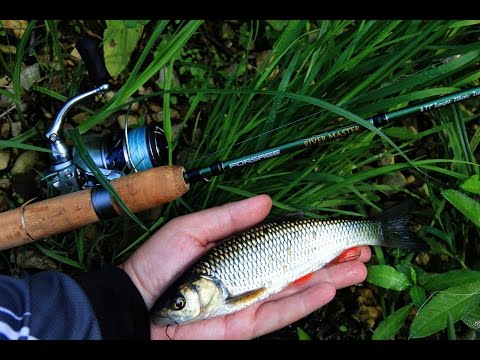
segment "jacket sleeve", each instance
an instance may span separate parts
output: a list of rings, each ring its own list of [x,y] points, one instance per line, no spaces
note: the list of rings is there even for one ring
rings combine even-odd
[[[101,331],[103,339],[150,339],[150,324],[148,312],[144,301],[140,293],[127,274],[121,268],[110,266],[105,266],[100,270],[92,272],[81,273],[73,277],[83,289],[89,298],[98,321]]]
[[[140,294],[126,273],[118,268],[109,266],[97,271],[79,274],[71,277],[59,272],[50,271],[42,272],[32,275],[25,274],[19,279],[0,275],[0,339],[110,339],[133,338],[150,338],[148,312]]]
[[[87,296],[73,279],[59,272],[47,271],[31,275],[25,274],[20,278],[16,278],[0,275],[0,339],[101,339],[100,328]]]

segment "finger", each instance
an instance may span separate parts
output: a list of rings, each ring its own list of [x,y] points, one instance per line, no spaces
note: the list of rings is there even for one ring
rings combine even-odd
[[[201,211],[174,219],[157,232],[149,241],[162,241],[158,246],[152,247],[160,258],[156,263],[161,263],[167,277],[173,277],[204,253],[209,246],[211,242],[223,239],[228,236],[259,223],[268,215],[272,203],[270,197],[266,195],[260,195],[252,198],[230,203],[217,207]]]
[[[352,261],[316,271],[309,282],[287,288],[263,301],[238,312],[225,317],[220,317],[175,327],[170,327],[167,332],[166,328],[152,325],[151,329],[152,339],[168,339],[167,334],[174,339],[189,339],[250,338],[267,333],[288,325],[296,321],[322,306],[332,299],[335,293],[335,288],[338,289],[364,281],[366,274],[366,267],[361,261]],[[265,322],[258,317],[265,316],[269,319]],[[274,310],[269,310],[272,306],[267,304],[275,304]],[[301,306],[297,305],[300,300]]]
[[[226,319],[223,317],[219,317],[187,324],[166,327],[164,326],[161,327],[151,324],[151,338],[155,340],[165,340],[169,339],[178,340],[205,340],[226,339],[225,332]]]
[[[166,272],[161,276],[166,279],[172,278],[192,263],[211,246],[213,241],[220,240],[234,233],[250,227],[262,221],[268,214],[271,208],[271,198],[266,195],[260,195],[255,197],[236,202],[230,203],[217,207],[180,217],[172,221],[159,230],[150,241],[155,241],[156,238],[162,237],[162,246],[155,249],[159,257],[168,259],[165,264]],[[371,253],[369,246],[362,246],[359,260],[365,262],[370,259]]]
[[[359,258],[358,257],[358,261],[365,263],[369,261],[371,257],[371,250],[369,246],[362,246],[360,247],[361,251],[361,254]]]
[[[348,261],[350,262],[343,263],[329,267],[323,268],[313,273],[311,278],[308,281],[292,285],[269,298],[267,301],[271,301],[278,300],[303,291],[313,286],[326,282],[333,284],[338,289],[346,287],[363,282],[367,275],[367,270],[364,264],[359,261]]]
[[[250,339],[280,329],[309,314],[332,300],[336,291],[334,286],[329,283],[320,283],[302,292],[279,300],[267,301],[252,306],[232,314],[178,326],[162,327],[151,325],[151,339],[172,339],[176,340],[193,339],[205,340],[210,339]]]
[[[312,277],[306,281],[291,285],[277,294],[272,296],[271,300],[280,299],[284,297],[304,290],[310,287],[318,284],[322,282],[329,282],[335,285],[338,290],[345,287],[363,282],[367,275],[367,269],[363,263],[369,261],[371,254],[370,248],[367,246],[360,246],[361,251],[359,259],[355,261],[350,261],[322,268],[312,273]]]
[[[164,232],[176,234],[181,230],[183,234],[186,234],[197,240],[201,245],[205,246],[210,242],[222,239],[234,233],[253,226],[263,220],[271,210],[272,202],[271,198],[267,195],[259,195],[254,197],[212,208],[176,218],[169,223],[163,228]]]
[[[279,300],[265,302],[257,309],[253,332],[255,337],[263,335],[282,328],[306,316],[331,301],[334,297],[336,293],[336,289],[334,285],[330,283],[320,283],[305,290],[297,294],[291,295]]]
[[[335,294],[335,290],[363,282],[366,278],[367,274],[367,269],[363,262],[356,260],[327,267],[314,272],[312,278],[307,282],[288,287],[265,301],[258,309],[256,315],[255,327],[252,332],[259,336],[284,327],[304,317],[333,299]],[[370,253],[368,250],[363,258],[369,257]]]

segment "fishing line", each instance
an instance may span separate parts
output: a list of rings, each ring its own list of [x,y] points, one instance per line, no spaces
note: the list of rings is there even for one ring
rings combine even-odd
[[[237,146],[244,143],[251,141],[257,138],[272,132],[274,132],[280,129],[288,126],[295,123],[303,121],[308,118],[312,117],[326,111],[325,109],[324,109],[308,115],[278,127],[262,133],[252,137],[236,143],[232,146]],[[224,148],[203,156],[187,163],[183,164],[183,166],[186,166],[193,163],[208,157],[210,157],[221,152],[222,152],[230,147],[224,147]]]
[[[174,340],[173,337],[176,331],[176,329],[179,325],[178,322],[175,321],[175,324],[173,325],[168,324],[165,329],[165,333],[168,338],[173,341]],[[171,337],[168,333],[168,329],[169,327],[173,327],[173,332]]]
[[[183,164],[183,166],[186,166],[217,154],[221,153],[230,148],[249,142],[267,134],[275,132],[281,129],[304,121],[314,116],[327,112],[326,108],[292,121],[280,126],[264,132],[255,136],[246,139],[236,143],[231,146],[225,147],[218,150],[202,156],[196,159],[189,162]],[[402,76],[390,84],[394,84],[405,79],[423,72],[437,67],[435,63],[426,67],[411,74]],[[347,105],[352,102],[360,100],[361,98],[369,95],[373,92],[379,89],[373,89],[368,92],[359,95],[352,98],[344,103],[340,103],[336,106],[343,106]],[[332,98],[324,100],[329,102]]]
[[[131,164],[134,168],[136,172],[152,168],[153,166],[152,162],[150,158],[150,149],[146,146],[136,145],[139,144],[145,144],[147,136],[147,127],[143,126],[143,127],[136,128],[129,131],[126,140],[128,139],[130,141],[126,142]]]

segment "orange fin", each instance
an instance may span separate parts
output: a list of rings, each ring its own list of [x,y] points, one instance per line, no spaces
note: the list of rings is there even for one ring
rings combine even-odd
[[[329,266],[341,263],[350,261],[355,260],[359,258],[361,254],[361,248],[359,247],[355,247],[344,250],[339,256],[338,256],[326,265]]]
[[[308,281],[313,277],[313,273],[308,273],[310,274],[305,275],[294,281],[289,285],[292,286],[304,283]]]

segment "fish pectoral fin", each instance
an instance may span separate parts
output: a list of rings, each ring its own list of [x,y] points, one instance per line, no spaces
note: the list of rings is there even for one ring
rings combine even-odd
[[[353,247],[343,251],[343,252],[325,266],[329,266],[345,262],[356,260],[360,257],[361,253],[361,248],[359,247]]]
[[[241,308],[243,308],[250,305],[263,298],[262,296],[267,292],[267,288],[264,287],[262,288],[257,289],[226,299],[226,305]]]

